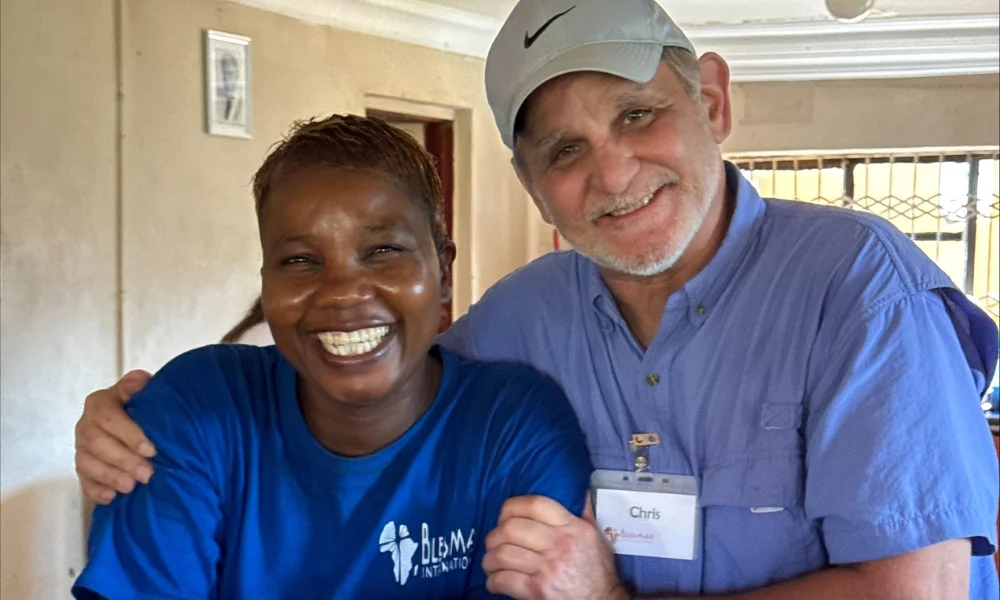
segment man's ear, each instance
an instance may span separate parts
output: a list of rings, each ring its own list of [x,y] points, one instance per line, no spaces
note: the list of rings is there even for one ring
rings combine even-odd
[[[549,225],[553,225],[553,221],[549,212],[537,193],[528,176],[524,171],[516,157],[511,159],[511,163],[522,186],[530,196],[544,221]]]
[[[440,276],[440,295],[442,304],[449,302],[452,298],[453,289],[452,280],[452,275],[453,265],[456,255],[456,245],[449,240],[445,245],[438,253]]]
[[[713,52],[708,52],[699,59],[701,78],[701,101],[707,112],[708,121],[716,143],[721,144],[728,138],[732,130],[730,84],[730,73],[728,65],[722,57]]]

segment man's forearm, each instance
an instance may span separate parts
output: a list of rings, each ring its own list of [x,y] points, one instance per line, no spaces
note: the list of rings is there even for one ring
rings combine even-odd
[[[864,600],[869,598],[883,600],[917,600],[918,597],[912,596],[908,590],[888,590],[881,586],[876,589],[864,575],[852,567],[837,567],[811,574],[795,580],[739,594],[722,596],[710,596],[718,600],[800,600],[805,597],[814,600]],[[709,597],[641,596],[641,600],[700,600]]]
[[[959,539],[948,541],[906,554],[855,565],[839,566],[811,574],[795,580],[739,594],[713,597],[719,600],[798,600],[802,598],[813,600],[862,600],[867,599],[892,600],[967,600],[969,587],[969,570],[970,544],[968,540]],[[640,596],[641,600],[695,600],[691,597],[665,596]]]

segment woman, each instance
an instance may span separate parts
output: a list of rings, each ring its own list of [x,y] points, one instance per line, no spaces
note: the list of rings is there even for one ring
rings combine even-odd
[[[216,345],[192,351],[170,362],[127,407],[157,448],[156,473],[147,484],[95,511],[87,566],[73,589],[76,598],[460,598],[489,597],[481,564],[485,535],[495,526],[502,503],[510,496],[542,493],[580,515],[591,473],[587,450],[568,402],[555,384],[527,368],[464,361],[433,345],[455,250],[442,225],[440,187],[430,158],[409,136],[376,119],[338,116],[298,125],[272,152],[254,177],[254,192],[263,254],[261,310],[277,346]]]

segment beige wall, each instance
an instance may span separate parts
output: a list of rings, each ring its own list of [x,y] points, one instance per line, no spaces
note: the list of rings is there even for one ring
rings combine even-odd
[[[7,599],[62,598],[83,562],[83,513],[73,468],[73,427],[85,393],[116,377],[116,338],[115,170],[114,43],[111,0],[3,0],[0,10],[0,194],[0,465],[0,597]]]
[[[734,132],[723,148],[728,153],[756,152],[820,151],[988,146],[996,147],[1000,142],[1000,77],[993,75],[885,80],[735,84],[732,90]]]
[[[322,27],[216,0],[2,0],[0,111],[0,199],[0,269],[2,273],[0,369],[2,520],[0,531],[0,598],[63,598],[83,559],[82,514],[72,464],[72,429],[85,393],[112,380],[124,366],[156,369],[177,352],[216,340],[243,312],[256,290],[258,256],[249,189],[250,177],[268,149],[293,119],[329,112],[363,112],[368,94],[455,108],[458,185],[455,210],[460,269],[469,275],[455,302],[460,311],[500,276],[551,247],[551,229],[541,223],[512,173],[482,94],[482,61]],[[997,145],[997,77],[974,77],[892,82],[738,85],[734,91],[736,131],[727,151]],[[253,37],[254,140],[210,137],[202,132],[202,30],[208,27]],[[122,80],[121,111],[115,105],[116,71]]]

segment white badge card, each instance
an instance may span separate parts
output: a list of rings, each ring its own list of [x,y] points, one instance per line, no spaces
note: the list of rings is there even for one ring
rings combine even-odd
[[[698,505],[697,484],[695,477],[619,471],[598,470],[593,473],[591,483],[596,521],[617,554],[684,560],[693,560],[697,557],[698,543],[700,536],[700,510]]]

